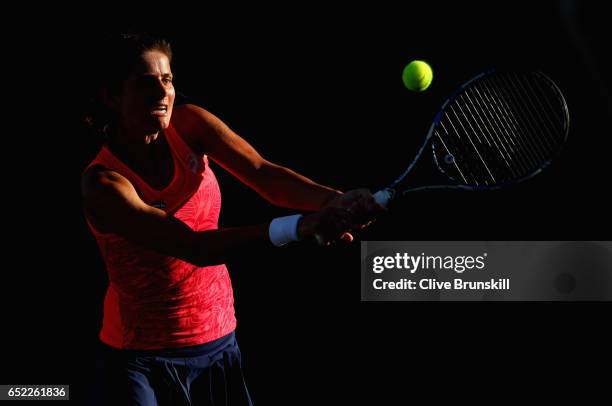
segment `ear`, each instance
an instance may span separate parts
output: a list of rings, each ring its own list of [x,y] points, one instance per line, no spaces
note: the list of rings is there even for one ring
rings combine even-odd
[[[102,101],[105,106],[111,110],[115,111],[119,111],[119,96],[110,91],[107,87],[103,87],[99,89],[99,97]]]

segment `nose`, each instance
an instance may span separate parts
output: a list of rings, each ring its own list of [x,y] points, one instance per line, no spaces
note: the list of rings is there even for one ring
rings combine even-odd
[[[152,89],[152,96],[154,96],[157,100],[162,99],[166,97],[169,91],[168,87],[164,85],[163,80],[159,79],[155,81],[155,84]]]

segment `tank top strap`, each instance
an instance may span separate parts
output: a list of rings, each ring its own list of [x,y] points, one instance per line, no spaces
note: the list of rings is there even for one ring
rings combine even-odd
[[[168,142],[174,150],[177,156],[184,166],[190,170],[195,174],[201,175],[209,164],[206,156],[202,157],[195,153],[192,148],[188,145],[180,134],[176,130],[171,124],[166,130],[166,134]]]

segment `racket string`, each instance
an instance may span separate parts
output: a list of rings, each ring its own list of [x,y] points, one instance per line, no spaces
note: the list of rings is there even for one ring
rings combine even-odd
[[[475,116],[471,113],[472,120],[481,130],[482,136],[486,140],[492,151],[496,151],[496,155],[501,156],[506,165],[507,171],[502,171],[496,167],[495,170],[500,178],[499,180],[492,177],[494,183],[503,180],[517,176],[516,169],[512,167],[504,155],[504,150],[508,151],[508,145],[500,138],[499,133],[503,133],[501,125],[495,113],[490,107],[490,103],[481,95],[474,94],[476,101],[479,105],[487,122],[480,116]],[[462,112],[466,121],[472,130],[475,131],[475,129],[461,107],[460,103],[456,104]],[[485,133],[480,126],[476,117],[480,118],[482,124],[487,131]],[[495,163],[497,159],[491,159],[491,162]],[[465,126],[462,126],[465,133],[467,133]],[[466,103],[466,108],[469,112],[469,107]],[[481,159],[483,154],[478,153]],[[490,152],[487,156],[491,158]],[[472,103],[475,108],[473,99]],[[462,100],[458,98],[458,102]],[[492,148],[494,144],[496,148]],[[489,135],[487,138],[487,132]],[[484,182],[487,184],[490,182]]]
[[[484,159],[477,148],[469,134],[465,129],[459,119],[458,123],[462,128],[465,135],[474,149],[480,161],[493,182],[493,183],[497,182],[495,178]],[[459,132],[454,125],[448,113],[445,113],[446,118],[448,118],[448,122],[453,128],[453,129],[458,136],[460,136]],[[487,182],[483,179],[483,183],[487,184]],[[450,110],[453,111],[452,106],[450,106]]]
[[[501,138],[498,134],[493,134],[487,126],[475,107],[474,103],[470,98],[467,92],[465,94],[458,97],[458,101],[462,101],[479,130],[484,136],[488,133],[496,146],[499,150],[504,162],[512,173],[516,175],[516,173],[510,162],[512,160],[511,150],[509,150],[509,145],[507,140],[505,140],[505,136],[502,132]],[[468,117],[464,113],[464,117],[469,121]],[[473,105],[471,110],[469,104]],[[496,137],[498,142],[494,141]],[[483,126],[480,125],[479,120]],[[486,131],[483,130],[483,127]]]
[[[496,93],[496,98],[490,97],[496,101],[495,105],[498,109],[501,116],[504,122],[500,119],[501,124],[505,129],[511,142],[522,155],[523,159],[527,159],[529,162],[523,165],[523,174],[531,171],[537,164],[537,162],[541,161],[541,156],[533,155],[537,153],[537,149],[534,148],[534,145],[527,145],[520,140],[524,140],[519,135],[520,133],[515,126],[511,125],[512,117],[511,110],[508,105],[503,105],[503,111],[499,105],[502,99]],[[483,92],[492,90],[483,85],[482,87]],[[486,104],[492,103],[489,100]],[[520,156],[517,152],[516,157]],[[478,92],[480,90],[476,89],[474,90]],[[492,94],[494,92],[487,92]]]
[[[537,158],[533,170],[541,165],[542,162],[547,160],[551,153],[550,146],[545,137],[540,136],[543,132],[537,129],[533,119],[521,96],[517,91],[513,93],[513,90],[518,90],[512,84],[502,83],[500,79],[496,86],[509,108],[509,116],[514,123],[517,133],[517,139],[521,140],[525,146],[529,146],[530,150],[534,155]],[[493,78],[491,78],[491,84],[494,85]]]
[[[514,99],[520,101],[516,103],[523,113],[519,116],[524,119],[524,121],[528,123],[532,130],[532,137],[529,137],[530,139],[539,140],[544,148],[544,155],[549,154],[552,146],[554,146],[554,141],[551,140],[551,136],[548,129],[540,124],[540,120],[533,116],[532,111],[538,111],[534,107],[530,108],[525,104],[527,103],[532,104],[528,96],[528,95],[522,93],[512,81],[510,77],[497,76],[500,80],[504,80],[510,85],[507,89],[509,93]]]
[[[472,155],[468,148],[467,144],[462,143],[460,139],[454,140],[458,137],[451,137],[451,132],[444,126],[444,122],[440,121],[440,125],[447,135],[446,139],[451,143],[454,148],[448,151],[456,167],[458,167],[457,162],[461,162],[461,166],[469,173],[473,183],[479,186],[483,181],[475,174],[480,172],[474,168],[472,160],[468,158]]]
[[[472,183],[473,182],[467,180],[466,177],[463,172],[459,167],[456,159],[453,159],[453,163],[457,169],[461,177],[466,184]],[[447,151],[445,155],[451,154],[450,150],[437,130],[434,132],[440,142],[441,142],[445,149]],[[436,157],[435,150],[434,148],[434,160]],[[471,179],[474,179],[473,175]],[[439,164],[437,166],[441,167]],[[434,143],[434,147],[435,149],[435,144]]]
[[[503,133],[505,131],[508,137],[512,138],[508,132],[506,128],[501,121],[498,114],[494,112],[490,101],[480,92],[478,88],[475,87],[472,89],[474,98],[482,110],[486,118],[489,125],[486,130],[491,134]],[[525,164],[521,159],[520,161],[523,171],[526,169]],[[511,143],[516,147],[516,142]],[[506,141],[509,146],[510,142]],[[505,130],[501,131],[502,127]],[[514,160],[516,161],[517,155]]]
[[[471,160],[467,158],[467,154],[471,154],[467,150],[466,145],[453,138],[455,137],[450,137],[450,133],[441,121],[440,125],[447,135],[445,138],[449,144],[451,144],[452,148],[447,150],[447,156],[451,157],[451,159],[456,167],[459,166],[458,162],[461,162],[461,165],[464,169],[464,173],[467,173],[471,179],[470,184],[474,184],[479,185],[482,181],[476,176],[477,170],[473,166]]]
[[[534,91],[532,86],[527,86],[521,79],[518,75],[516,75],[518,84],[525,93],[527,95],[531,94],[535,97],[527,97],[527,101],[533,106],[535,111],[540,111],[542,115],[545,120],[541,121],[543,127],[545,127],[549,130],[550,138],[555,146],[555,136],[558,132],[551,120],[543,104],[540,100],[538,95]],[[538,110],[534,104],[536,102],[540,105]],[[527,81],[528,77],[523,80]]]
[[[482,168],[487,168],[481,157],[474,158],[474,151],[467,142],[466,143],[461,135],[456,129],[448,116],[445,114],[442,121],[441,120],[440,125],[447,135],[446,139],[452,142],[451,143],[453,148],[449,152],[449,153],[455,163],[460,160],[461,166],[467,168],[474,184],[478,186],[482,184],[485,185],[489,183],[489,177],[480,175],[484,172]],[[447,129],[447,125],[451,130]],[[477,149],[474,150],[478,153]]]
[[[494,127],[493,122],[496,122],[493,116],[488,107],[488,104],[478,90],[477,88],[471,89],[475,100],[481,110],[483,110],[483,115],[486,119],[488,123],[488,126],[483,122],[487,130],[490,134],[494,134],[496,132]],[[512,144],[514,146],[515,150],[510,149],[514,152],[521,147],[514,140],[514,138],[508,133],[508,128],[502,124],[497,124],[498,127],[502,126],[505,130],[507,137],[505,137],[508,145]],[[524,159],[519,161],[524,171],[527,168],[526,164],[524,161],[525,158],[532,158],[525,154],[522,148],[520,150]],[[477,111],[478,109],[472,100],[470,99],[473,104],[475,110]],[[518,155],[513,157],[515,161],[519,157]],[[466,92],[467,97],[469,98],[469,92]],[[483,105],[485,106],[483,109]]]
[[[529,176],[546,165],[563,142],[567,132],[569,118],[563,97],[551,80],[537,72],[522,75],[497,73],[478,77],[470,83],[453,99],[446,103],[437,122],[433,124],[431,132],[442,145],[437,152],[434,142],[434,156],[439,167],[450,176],[477,186],[507,183]],[[440,154],[445,153],[444,165],[440,165]]]
[[[565,103],[561,95],[557,95],[553,85],[551,83],[548,87],[548,91],[553,93],[557,102],[560,102],[562,109],[556,109],[551,105],[548,97],[546,97],[546,91],[541,86],[541,81],[536,81],[534,77],[528,76],[527,80],[531,80],[533,88],[538,90],[545,102],[545,104],[551,117],[556,118],[555,122],[557,123],[555,134],[559,135],[563,135],[566,130],[565,124],[569,121],[567,115],[567,109],[564,103]]]

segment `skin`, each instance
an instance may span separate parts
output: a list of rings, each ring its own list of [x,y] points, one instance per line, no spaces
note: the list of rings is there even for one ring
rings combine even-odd
[[[124,162],[154,188],[163,189],[172,180],[173,162],[163,132],[172,123],[193,151],[201,156],[205,154],[273,204],[284,207],[315,212],[301,218],[297,233],[303,240],[319,234],[328,243],[341,239],[352,240],[349,230],[360,228],[384,209],[375,203],[369,191],[362,189],[344,193],[317,183],[289,169],[266,160],[250,145],[211,113],[197,106],[187,105],[174,108],[174,92],[170,62],[164,52],[148,51],[142,55],[140,62],[123,84],[120,93],[113,95],[106,93],[104,98],[107,105],[120,116],[118,126],[110,131],[109,148]],[[241,249],[269,245],[268,224],[234,228],[196,232],[172,216],[143,202],[130,182],[118,173],[100,166],[94,166],[83,174],[82,189],[85,213],[89,221],[100,232],[111,232],[156,251],[202,266],[223,263]],[[161,105],[168,107],[165,111],[156,108]]]
[[[160,139],[159,135],[169,126],[173,111],[175,96],[175,90],[172,82],[173,76],[168,58],[162,52],[156,51],[144,53],[140,62],[129,77],[125,81],[120,95],[107,95],[106,102],[109,107],[118,113],[120,118],[118,128],[113,132],[108,146],[125,162],[138,173],[154,187],[169,182],[172,173],[171,156],[165,139]],[[165,106],[167,110],[163,111],[157,110],[158,106]]]

